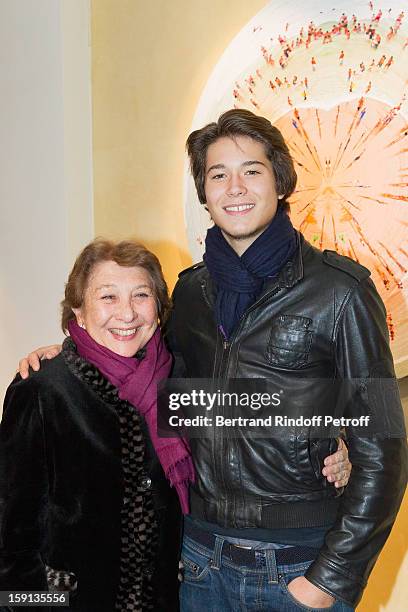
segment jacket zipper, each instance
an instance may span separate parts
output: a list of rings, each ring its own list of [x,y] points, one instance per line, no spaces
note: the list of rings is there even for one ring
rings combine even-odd
[[[241,331],[246,318],[250,312],[277,294],[283,288],[279,283],[275,288],[262,298],[256,302],[244,312],[235,331],[229,341],[224,337],[223,346],[223,350],[218,371],[218,378],[225,380],[227,378],[226,374],[228,371],[232,344]],[[236,452],[236,439],[223,438],[223,435],[217,436],[217,428],[213,428],[213,450],[216,446],[216,440],[218,440],[217,447],[223,449],[218,458],[213,455],[214,465],[217,465],[217,470],[225,492],[230,490],[228,477],[225,472],[224,465],[225,467],[224,456],[228,454],[227,466],[233,459]],[[218,328],[218,334],[224,332]]]
[[[218,378],[227,378],[225,375],[228,370],[231,348],[234,341],[241,331],[243,325],[248,315],[256,308],[266,302],[272,297],[273,297],[282,290],[282,286],[279,283],[274,289],[250,306],[242,315],[235,331],[229,341],[224,336],[223,345],[223,350],[218,369]],[[221,329],[221,333],[223,333]]]
[[[223,349],[217,372],[218,372],[217,378],[223,378],[228,368],[230,351],[229,350],[233,342],[238,335],[247,316],[253,310],[267,301],[278,293],[283,287],[279,282],[277,286],[253,304],[245,311],[241,317],[238,325],[230,340],[227,340],[224,332],[217,326],[217,333],[222,333],[224,337],[222,344]],[[214,305],[207,294],[206,287],[206,281],[202,280],[200,283],[204,299],[211,310],[214,310]],[[212,372],[216,372],[215,367]],[[216,366],[215,362],[214,366]]]

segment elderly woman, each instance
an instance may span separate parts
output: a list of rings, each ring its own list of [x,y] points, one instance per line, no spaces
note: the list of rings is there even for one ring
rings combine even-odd
[[[165,474],[177,491],[182,508],[186,510],[188,481],[194,476],[188,449],[181,439],[158,439],[156,424],[156,382],[168,376],[171,360],[158,329],[158,320],[163,321],[169,308],[169,298],[159,262],[153,254],[133,241],[116,243],[98,239],[87,246],[79,256],[69,276],[62,305],[62,329],[69,334],[59,355],[25,380],[17,376],[7,391],[1,428],[0,462],[0,591],[70,590],[70,609],[91,612],[177,610],[177,518],[179,514],[177,498],[169,487]]]

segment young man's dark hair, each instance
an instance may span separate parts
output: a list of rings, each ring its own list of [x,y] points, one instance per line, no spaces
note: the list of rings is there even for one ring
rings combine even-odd
[[[239,136],[249,137],[263,144],[265,148],[266,155],[273,167],[276,185],[276,191],[284,196],[278,204],[288,210],[289,206],[287,200],[296,188],[297,177],[289,150],[280,131],[265,118],[243,109],[235,109],[224,112],[219,118],[217,122],[210,123],[202,128],[191,133],[187,140],[186,147],[190,160],[191,170],[199,199],[202,204],[206,204],[205,185],[206,159],[208,147],[222,137],[235,138]]]

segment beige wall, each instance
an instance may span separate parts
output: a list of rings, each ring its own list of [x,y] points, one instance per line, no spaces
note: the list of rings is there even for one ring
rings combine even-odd
[[[190,264],[182,207],[182,188],[184,156],[184,145],[201,92],[215,64],[226,46],[250,18],[266,4],[265,0],[154,0],[148,3],[137,0],[92,0],[92,15],[93,92],[95,224],[96,235],[110,235],[116,238],[132,235],[139,237],[159,255],[171,287],[180,270]]]
[[[96,234],[118,238],[133,235],[138,237],[159,255],[170,286],[174,284],[178,271],[190,264],[182,207],[184,145],[201,92],[213,68],[226,46],[251,17],[266,4],[265,0],[154,0],[147,2],[136,0],[92,0],[92,17],[93,93],[95,225]],[[408,597],[408,587],[403,578],[403,559],[407,553],[407,502],[390,539],[377,564],[358,612],[404,612]]]
[[[1,97],[0,132],[1,136],[0,165],[0,326],[0,399],[13,378],[20,358],[35,347],[58,341],[61,337],[59,304],[63,296],[64,284],[74,256],[93,237],[92,194],[92,166],[89,23],[90,9],[88,0],[0,0],[0,55],[3,60],[0,67]]]

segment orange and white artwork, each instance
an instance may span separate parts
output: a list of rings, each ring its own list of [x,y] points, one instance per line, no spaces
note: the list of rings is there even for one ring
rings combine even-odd
[[[245,26],[228,47],[213,70],[198,105],[192,129],[213,121],[225,110],[233,107],[246,108],[267,117],[282,131],[292,154],[298,176],[297,188],[290,201],[292,222],[319,249],[333,249],[367,266],[386,306],[392,348],[398,375],[408,375],[408,18],[408,8],[403,2],[391,1],[385,5],[369,2],[340,2],[332,6],[325,0],[304,3],[289,0],[271,2]],[[186,169],[185,188],[185,215],[193,260],[201,259],[209,219],[198,203],[193,183]]]

